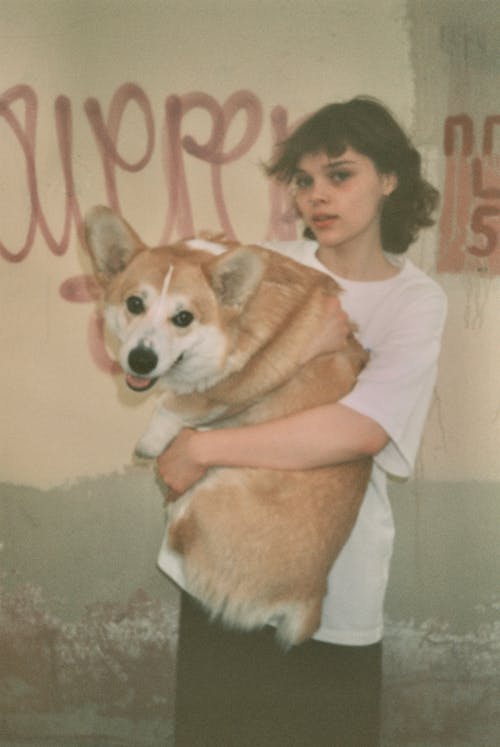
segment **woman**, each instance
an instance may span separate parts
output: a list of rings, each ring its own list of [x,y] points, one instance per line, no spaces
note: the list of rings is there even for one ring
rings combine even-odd
[[[357,98],[348,102],[328,105],[304,122],[281,146],[267,174],[289,185],[297,212],[305,225],[305,240],[267,245],[332,275],[343,288],[342,307],[359,328],[358,336],[370,353],[370,360],[353,391],[340,401],[268,423],[228,430],[199,432],[186,429],[157,461],[160,475],[174,491],[183,492],[212,466],[306,469],[374,456],[372,475],[355,528],[332,569],[320,627],[313,640],[284,653],[278,649],[269,630],[251,634],[226,631],[209,622],[197,604],[183,593],[180,631],[176,725],[176,747],[201,745],[333,747],[378,745],[383,604],[393,540],[393,523],[386,490],[386,475],[410,476],[433,390],[447,303],[439,287],[409,261],[400,257],[417,236],[420,228],[431,224],[438,193],[421,176],[419,155],[388,111],[373,99]],[[346,333],[345,317],[339,307],[332,307],[330,327],[303,353],[307,357],[342,346]],[[170,561],[166,549],[161,550],[159,565],[168,574]]]

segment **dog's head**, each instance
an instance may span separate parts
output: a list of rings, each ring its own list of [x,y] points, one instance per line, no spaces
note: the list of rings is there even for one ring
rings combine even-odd
[[[217,245],[197,241],[150,249],[145,246],[126,222],[106,207],[99,206],[91,210],[85,221],[86,242],[94,262],[96,276],[104,291],[104,316],[107,328],[119,343],[118,358],[131,389],[142,391],[148,389],[161,377],[169,387],[179,392],[203,391],[224,376],[231,351],[231,322],[257,289],[264,272],[264,261],[261,255],[249,247],[238,247],[224,251],[218,256],[204,249],[217,249]]]

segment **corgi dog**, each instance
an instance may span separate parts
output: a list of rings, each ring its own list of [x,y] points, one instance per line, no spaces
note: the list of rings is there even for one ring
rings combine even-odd
[[[117,341],[117,357],[131,389],[142,392],[159,382],[164,394],[135,450],[140,457],[157,457],[184,427],[223,428],[261,422],[337,400],[350,391],[368,356],[352,335],[342,351],[321,355],[304,364],[303,353],[326,317],[325,296],[338,294],[340,289],[331,277],[275,252],[257,246],[215,243],[197,239],[151,249],[145,246],[129,225],[109,208],[99,206],[91,210],[85,221],[85,236],[103,294],[103,313],[107,329]],[[328,573],[354,525],[371,471],[371,458],[354,462],[304,471],[226,468],[211,468],[202,479],[169,506],[166,542],[182,559],[187,590],[226,625],[249,631],[272,623],[284,648],[310,639],[319,626]]]

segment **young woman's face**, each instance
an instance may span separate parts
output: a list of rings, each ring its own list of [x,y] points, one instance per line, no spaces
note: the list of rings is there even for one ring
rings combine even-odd
[[[304,155],[299,162],[297,171],[291,183],[296,206],[306,225],[312,230],[321,246],[327,248],[355,247],[358,242],[373,241],[380,247],[380,214],[383,199],[392,192],[398,183],[394,174],[380,174],[371,159],[348,147],[340,156],[330,156],[324,152]]]

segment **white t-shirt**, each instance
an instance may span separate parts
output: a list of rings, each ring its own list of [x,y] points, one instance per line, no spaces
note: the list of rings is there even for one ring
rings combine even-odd
[[[343,289],[341,300],[344,309],[358,326],[358,339],[370,352],[370,359],[352,392],[341,400],[343,404],[375,420],[389,435],[390,441],[375,458],[371,478],[354,529],[331,570],[328,581],[328,591],[324,601],[321,626],[314,636],[317,640],[346,645],[367,645],[377,642],[383,635],[383,605],[393,545],[394,525],[386,487],[387,474],[406,479],[412,471],[435,384],[441,337],[446,314],[446,298],[440,287],[406,258],[388,255],[390,261],[401,268],[398,274],[386,280],[365,282],[347,280],[330,273],[316,257],[317,243],[308,239],[290,242],[271,242],[264,245],[331,275]],[[182,560],[163,542],[158,561],[159,567],[183,588]]]

